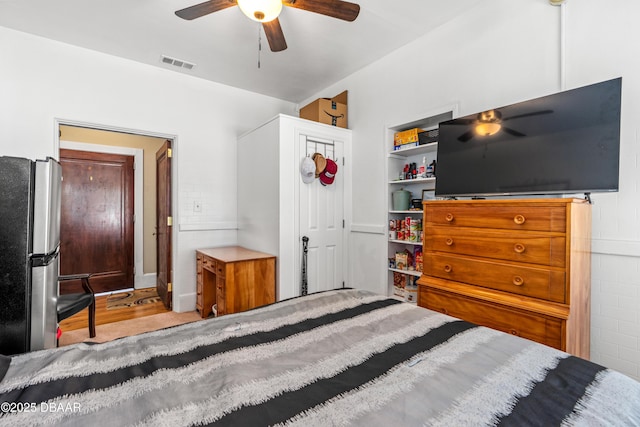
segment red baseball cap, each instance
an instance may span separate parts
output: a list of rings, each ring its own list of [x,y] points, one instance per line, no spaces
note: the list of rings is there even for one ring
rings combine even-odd
[[[338,168],[337,164],[331,159],[327,158],[326,161],[326,166],[324,170],[319,174],[319,179],[322,185],[329,185],[333,183],[337,172]]]

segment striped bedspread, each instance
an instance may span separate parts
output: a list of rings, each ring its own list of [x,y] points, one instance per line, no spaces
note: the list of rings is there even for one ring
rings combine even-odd
[[[551,348],[375,294],[356,290],[336,290],[293,299],[255,310],[194,323],[96,345],[80,344],[0,360],[5,372],[0,387],[1,410],[0,425],[29,426],[58,424],[83,426],[96,425],[140,425],[169,426],[217,424],[235,426],[290,425],[307,427],[344,425],[379,426],[585,425],[590,426],[640,425],[640,383],[618,373]]]

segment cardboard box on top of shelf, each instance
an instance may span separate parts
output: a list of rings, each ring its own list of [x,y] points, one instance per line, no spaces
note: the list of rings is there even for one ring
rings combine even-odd
[[[300,118],[306,119],[342,128],[347,128],[347,97],[348,91],[345,91],[332,98],[320,98],[301,108],[299,114]]]

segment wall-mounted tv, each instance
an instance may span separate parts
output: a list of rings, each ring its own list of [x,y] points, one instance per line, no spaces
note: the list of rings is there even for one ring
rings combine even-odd
[[[482,197],[504,195],[535,195],[584,193],[617,191],[619,182],[619,157],[622,78],[606,81],[446,121],[439,124],[435,195],[441,197]]]

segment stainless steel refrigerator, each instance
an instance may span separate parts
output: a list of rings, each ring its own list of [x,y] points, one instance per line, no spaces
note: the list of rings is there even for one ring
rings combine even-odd
[[[34,161],[28,159],[12,157],[0,157],[0,354],[8,355],[42,349],[56,347],[57,318],[56,307],[58,294],[61,169],[58,162],[50,158]]]

